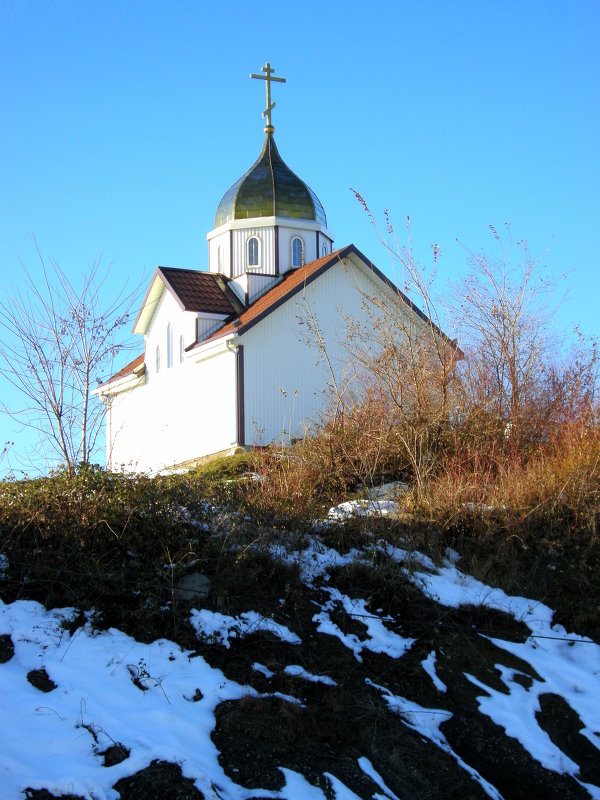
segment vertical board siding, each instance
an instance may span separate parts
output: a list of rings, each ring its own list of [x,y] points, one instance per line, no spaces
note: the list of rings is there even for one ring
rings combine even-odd
[[[246,250],[247,242],[250,237],[255,236],[259,239],[260,245],[260,261],[259,268],[261,273],[266,274],[275,275],[275,263],[274,242],[275,238],[274,227],[268,227],[264,228],[250,228],[233,231],[233,258],[234,272],[233,277],[236,277],[244,272],[246,268]]]
[[[304,262],[308,263],[318,258],[315,246],[315,231],[306,229],[290,228],[280,226],[279,233],[280,263],[280,272],[284,272],[290,269],[292,264],[292,252],[291,243],[293,238],[297,236],[301,238],[304,244]]]
[[[197,329],[198,341],[201,341],[210,335],[223,325],[223,320],[208,319],[198,315],[197,322]]]
[[[247,444],[263,445],[300,436],[304,433],[304,424],[316,420],[328,405],[328,388],[332,380],[327,361],[319,348],[314,329],[316,323],[325,341],[328,357],[338,382],[342,383],[353,356],[346,346],[346,316],[361,316],[363,300],[374,293],[374,284],[363,272],[340,264],[333,267],[291,298],[243,336],[245,359],[245,411]]]

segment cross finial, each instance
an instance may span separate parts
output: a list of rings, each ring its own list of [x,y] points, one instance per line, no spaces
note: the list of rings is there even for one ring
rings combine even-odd
[[[265,66],[261,67],[261,71],[266,74],[250,74],[250,78],[265,80],[266,82],[266,94],[267,106],[262,116],[267,118],[267,124],[265,127],[265,133],[273,133],[274,131],[271,120],[271,112],[276,104],[275,102],[271,103],[270,83],[273,81],[285,83],[287,79],[280,77],[276,77],[272,74],[276,71],[271,66],[268,61]]]

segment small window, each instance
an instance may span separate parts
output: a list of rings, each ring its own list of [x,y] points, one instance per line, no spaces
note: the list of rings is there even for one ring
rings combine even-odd
[[[170,322],[167,327],[167,369],[171,368],[173,365],[173,335],[172,326]]]
[[[156,372],[158,373],[160,372],[161,364],[161,359],[160,346],[157,345],[156,350]]]
[[[322,246],[322,254],[323,256],[327,255],[328,251],[327,245],[325,242]]]
[[[222,251],[220,245],[217,250],[217,265],[218,273],[222,274],[223,270],[222,257]]]
[[[259,241],[257,237],[251,237],[248,241],[247,248],[248,246],[248,259],[247,261],[248,267],[255,267],[259,266]]]
[[[180,335],[179,346],[179,357],[180,363],[183,363],[184,357],[184,337]]]
[[[298,237],[294,237],[292,240],[292,267],[301,267],[304,263],[304,247],[302,239]]]

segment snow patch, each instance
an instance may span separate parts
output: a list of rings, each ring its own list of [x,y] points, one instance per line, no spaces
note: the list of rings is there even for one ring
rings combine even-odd
[[[319,683],[331,686],[337,686],[337,682],[328,676],[324,675],[316,675],[307,671],[301,665],[289,665],[284,668],[283,672],[288,675],[301,678],[310,682]]]
[[[225,648],[230,648],[230,639],[243,637],[258,631],[266,631],[274,635],[284,642],[295,645],[301,644],[301,639],[284,625],[272,619],[261,615],[254,611],[244,612],[238,616],[234,617],[205,609],[192,609],[190,616],[190,622],[195,629],[199,637],[222,644]]]
[[[443,709],[431,709],[423,707],[414,702],[400,696],[392,694],[388,689],[367,679],[367,684],[372,686],[381,692],[389,708],[400,715],[405,725],[409,728],[416,731],[453,757],[460,766],[479,784],[489,797],[495,800],[504,800],[496,788],[485,779],[480,773],[465,762],[452,748],[439,728],[442,722],[452,717],[452,713]]]
[[[269,679],[274,677],[275,673],[267,668],[267,667],[263,665],[256,661],[252,666],[253,670],[262,674]]]
[[[430,677],[436,689],[441,692],[445,693],[447,689],[446,685],[441,680],[438,676],[435,668],[436,660],[436,651],[431,651],[427,657],[420,663]]]
[[[328,520],[344,521],[354,517],[371,516],[386,516],[398,512],[398,504],[390,500],[353,500],[345,502],[331,508],[328,513]]]
[[[413,645],[416,640],[401,636],[385,627],[383,621],[391,621],[390,617],[383,618],[368,612],[365,599],[353,599],[333,588],[325,588],[331,599],[321,607],[322,611],[313,616],[313,622],[318,623],[317,632],[335,636],[347,647],[352,651],[358,661],[362,662],[361,651],[366,649],[376,653],[383,653],[392,658],[399,658]],[[337,606],[341,606],[347,614],[365,626],[367,639],[360,639],[354,634],[346,634],[331,619],[330,612],[334,610]]]

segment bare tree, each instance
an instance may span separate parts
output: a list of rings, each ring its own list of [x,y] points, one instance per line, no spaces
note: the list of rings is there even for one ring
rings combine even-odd
[[[448,327],[448,318],[443,313],[444,306],[434,295],[439,248],[433,247],[433,267],[427,272],[415,259],[412,251],[407,218],[407,245],[400,244],[386,210],[385,215],[385,232],[381,231],[363,198],[355,191],[355,196],[368,214],[378,236],[391,258],[395,285],[390,294],[361,290],[363,300],[361,318],[347,318],[347,347],[354,369],[346,371],[346,385],[337,388],[335,399],[339,409],[340,426],[354,435],[342,437],[340,441],[350,442],[355,452],[350,459],[359,462],[360,478],[372,477],[395,466],[410,473],[420,488],[435,465],[438,448],[451,422],[454,409],[452,396],[457,362],[462,355],[456,343],[442,330]]]
[[[465,406],[476,410],[480,416],[486,416],[503,435],[531,426],[540,413],[551,407],[550,382],[558,389],[557,370],[561,341],[553,320],[556,310],[556,283],[546,276],[543,266],[531,256],[524,241],[504,243],[495,228],[489,226],[500,248],[498,259],[481,254],[470,254],[470,272],[453,287],[455,316],[458,322],[463,346],[468,354],[465,364]]]
[[[8,408],[5,402],[0,402],[0,410],[14,416],[26,427],[38,432],[43,455],[58,457],[71,472],[81,463],[89,463],[103,423],[104,407],[90,392],[103,371],[111,368],[113,360],[123,347],[123,335],[137,292],[127,293],[123,290],[106,308],[102,301],[109,270],[101,268],[99,260],[90,264],[79,286],[75,286],[56,262],[46,264],[38,249],[41,268],[41,281],[22,266],[22,283],[0,305],[0,327],[2,334],[0,345],[0,373],[16,390],[22,401],[16,408]]]

